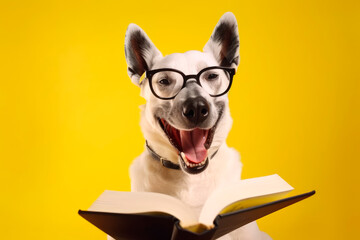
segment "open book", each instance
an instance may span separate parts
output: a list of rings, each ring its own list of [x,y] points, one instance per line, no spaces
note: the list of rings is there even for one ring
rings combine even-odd
[[[164,194],[148,192],[131,192],[105,191],[91,206],[87,211],[79,211],[80,215],[116,239],[174,239],[173,234],[185,231],[185,234],[189,234],[195,236],[216,235],[214,230],[218,230],[218,235],[225,231],[238,228],[240,223],[243,225],[284,207],[294,203],[314,194],[313,192],[283,199],[285,195],[294,189],[280,177],[277,174],[268,176],[243,180],[223,188],[214,191],[205,203],[198,217],[192,209],[181,201],[175,198]],[[169,232],[170,238],[162,238],[158,236],[153,238],[151,234],[146,234],[147,238],[134,236],[129,227],[133,226],[135,235],[139,233],[140,229],[152,231],[160,227],[161,232]],[[238,222],[230,223],[238,218]],[[118,229],[124,229],[121,234]],[[213,239],[206,236],[204,239]],[[114,229],[118,233],[112,233]],[[129,223],[134,220],[133,224]],[[169,228],[165,231],[164,228]]]

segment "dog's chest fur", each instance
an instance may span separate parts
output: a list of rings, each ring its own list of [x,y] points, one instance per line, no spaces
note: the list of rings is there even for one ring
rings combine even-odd
[[[216,188],[220,188],[224,186],[240,179],[241,165],[239,159],[239,155],[235,150],[230,148],[224,143],[220,148],[218,152],[211,161],[207,170],[202,173],[195,175],[186,174],[182,171],[165,168],[146,151],[141,154],[133,163],[130,169],[131,185],[132,191],[146,191],[164,193],[175,197],[181,200],[190,206],[198,213],[199,213],[204,203],[208,197]]]

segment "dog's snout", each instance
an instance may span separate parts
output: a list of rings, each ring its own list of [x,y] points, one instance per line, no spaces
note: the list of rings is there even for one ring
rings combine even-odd
[[[202,97],[198,97],[194,98],[191,98],[186,100],[183,105],[183,116],[189,121],[195,124],[198,124],[204,121],[208,117],[209,113],[209,105],[206,100]]]

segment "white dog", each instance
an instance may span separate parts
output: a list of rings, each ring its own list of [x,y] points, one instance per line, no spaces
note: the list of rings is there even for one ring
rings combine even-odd
[[[125,50],[128,72],[132,82],[141,87],[141,96],[146,99],[146,104],[142,106],[141,121],[141,127],[146,141],[146,149],[133,163],[130,168],[131,186],[132,191],[146,191],[164,193],[175,197],[181,200],[198,212],[208,197],[214,190],[240,180],[241,165],[238,153],[226,145],[226,138],[231,128],[232,122],[229,110],[227,93],[231,86],[233,76],[239,63],[239,38],[235,16],[231,13],[225,13],[220,19],[202,52],[196,51],[190,51],[183,53],[175,53],[164,57],[151,41],[143,30],[134,24],[130,24],[127,30],[125,40]],[[252,222],[221,238],[226,239],[254,240],[271,239],[268,235],[259,230],[256,223]],[[145,72],[147,76],[140,82],[141,77]]]

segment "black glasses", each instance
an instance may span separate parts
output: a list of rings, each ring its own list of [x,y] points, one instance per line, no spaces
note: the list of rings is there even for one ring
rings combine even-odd
[[[197,84],[201,86],[210,96],[214,97],[218,97],[227,93],[230,89],[235,72],[235,68],[228,68],[215,66],[202,69],[197,75],[186,75],[182,72],[178,70],[169,68],[165,68],[146,71],[146,76],[149,80],[151,90],[154,95],[159,98],[166,100],[175,98],[178,93],[186,86],[186,82],[190,79],[195,79]]]

